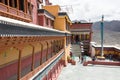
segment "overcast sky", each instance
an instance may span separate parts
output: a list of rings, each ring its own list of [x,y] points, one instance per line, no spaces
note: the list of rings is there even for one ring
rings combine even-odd
[[[67,5],[71,6],[69,5],[72,5],[73,13],[72,12],[68,15],[70,16],[71,20],[84,20],[88,21],[90,20],[92,22],[99,21],[101,20],[101,16],[102,14],[104,15],[104,19],[109,21],[112,20],[120,20],[120,0],[51,0],[49,1],[55,5],[56,4],[57,4],[61,6]]]

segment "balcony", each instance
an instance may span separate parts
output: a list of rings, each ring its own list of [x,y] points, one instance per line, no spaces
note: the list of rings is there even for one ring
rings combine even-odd
[[[31,22],[32,20],[32,19],[31,15],[26,13],[22,11],[17,9],[18,8],[14,8],[6,5],[2,3],[0,3],[0,15],[3,16],[8,17],[14,19],[20,20],[26,22]]]

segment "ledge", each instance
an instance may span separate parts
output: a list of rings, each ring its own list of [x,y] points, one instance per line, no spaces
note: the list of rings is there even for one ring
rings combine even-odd
[[[88,62],[84,62],[83,65],[86,66],[89,64],[98,65],[107,65],[116,66],[120,66],[120,62],[113,62],[101,61],[86,61]]]
[[[44,9],[38,9],[38,15],[41,14],[42,14],[49,16],[53,21],[55,18],[55,16],[54,16],[46,10]]]
[[[18,35],[22,36],[20,35],[24,36],[25,35],[30,36],[28,35],[33,36],[35,36],[33,35],[38,36],[65,36],[65,32],[64,31],[60,31],[55,29],[48,28],[33,24],[20,21],[4,17],[0,16],[0,36],[11,35],[15,36],[14,35],[20,36]],[[68,32],[67,34],[69,34]]]
[[[2,3],[0,3],[0,15],[11,18],[23,21],[27,22],[31,22],[32,20],[32,16],[31,15],[24,12],[15,8],[9,6]]]

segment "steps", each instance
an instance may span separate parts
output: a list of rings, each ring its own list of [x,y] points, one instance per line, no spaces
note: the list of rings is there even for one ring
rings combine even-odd
[[[78,56],[81,54],[80,45],[76,44],[72,44],[71,51],[73,54],[73,55]]]

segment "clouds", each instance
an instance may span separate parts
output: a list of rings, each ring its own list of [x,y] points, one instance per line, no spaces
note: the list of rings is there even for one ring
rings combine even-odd
[[[50,2],[52,2],[54,4],[58,4],[63,6],[64,5],[72,5],[73,10],[73,14],[69,14],[72,21],[73,20],[77,19],[79,20],[83,20],[83,19],[88,21],[90,18],[92,22],[101,20],[101,15],[104,14],[105,16],[105,20],[120,20],[120,10],[119,6],[120,4],[120,0],[63,0],[65,1],[61,0],[50,0]]]

